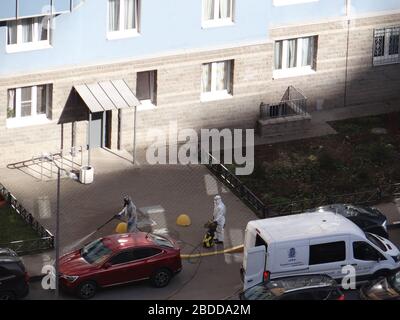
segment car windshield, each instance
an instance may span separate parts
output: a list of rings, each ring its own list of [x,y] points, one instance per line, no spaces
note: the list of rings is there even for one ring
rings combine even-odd
[[[173,248],[174,246],[172,242],[167,239],[158,235],[150,234],[148,234],[148,236],[156,245]]]
[[[365,233],[366,236],[369,241],[370,241],[378,247],[383,251],[386,252],[387,250],[387,249],[384,243],[380,242],[382,241],[377,238],[377,237],[370,233]]]
[[[110,249],[104,244],[102,239],[100,239],[92,242],[81,249],[81,255],[88,263],[93,264],[101,263],[102,262],[108,257],[112,254],[112,250]]]
[[[284,292],[285,291],[280,288],[271,289],[264,283],[257,285],[245,291],[243,295],[246,300],[272,300],[279,296],[283,294]]]
[[[396,291],[400,293],[400,272],[398,272],[394,275],[389,277],[388,280],[390,284]]]

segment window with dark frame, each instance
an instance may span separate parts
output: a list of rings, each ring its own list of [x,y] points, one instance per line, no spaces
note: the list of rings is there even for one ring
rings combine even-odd
[[[320,244],[310,245],[309,265],[313,265],[322,264],[343,261],[346,259],[346,247],[344,241],[339,241],[337,242],[326,243]]]
[[[374,30],[373,55],[373,66],[381,65],[399,63],[400,61],[400,57],[399,53],[400,49],[400,26],[395,26],[397,27],[382,28]]]
[[[150,103],[156,106],[157,102],[157,70],[150,70],[152,71],[139,72],[137,73],[136,92],[136,97],[143,103]]]
[[[353,242],[353,252],[354,258],[359,260],[366,261],[377,261],[378,259],[385,260],[385,258],[374,248],[369,244],[363,241],[355,241],[357,242]]]
[[[255,245],[256,247],[261,246],[265,246],[265,247],[267,251],[268,246],[264,239],[258,234],[256,236]]]
[[[122,252],[117,255],[111,259],[110,263],[113,265],[117,265],[131,262],[135,260],[135,258],[132,250],[128,250],[123,252]]]
[[[156,255],[162,252],[162,250],[155,248],[149,247],[151,248],[142,248],[134,249],[133,252],[134,260],[138,260],[148,258]]]

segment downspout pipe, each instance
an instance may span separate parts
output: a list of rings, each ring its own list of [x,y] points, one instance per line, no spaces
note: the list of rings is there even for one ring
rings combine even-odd
[[[349,52],[350,24],[351,20],[350,16],[351,12],[351,0],[345,0],[345,11],[347,26],[346,48],[345,74],[344,89],[344,99],[343,103],[345,108],[347,106],[348,84],[348,72]]]

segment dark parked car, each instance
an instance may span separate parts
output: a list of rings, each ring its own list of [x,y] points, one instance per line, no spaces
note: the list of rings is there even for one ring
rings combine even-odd
[[[335,212],[349,219],[359,226],[363,231],[373,233],[388,239],[387,224],[387,220],[386,216],[377,209],[373,207],[362,206],[358,205],[358,206],[346,204],[331,204],[333,205],[322,206],[308,211],[322,210]]]
[[[21,259],[15,252],[9,249],[0,249],[0,300],[13,300],[23,298],[29,293],[29,278]]]
[[[111,235],[94,241],[80,249],[64,255],[60,260],[60,285],[68,291],[76,294],[83,299],[89,299],[93,297],[99,287],[108,287],[142,280],[149,279],[155,287],[163,287],[167,285],[174,274],[178,273],[182,268],[180,250],[173,240],[153,234],[140,232],[136,233]]]
[[[328,276],[324,275],[308,275],[304,276],[295,276],[276,279],[261,283],[248,289],[240,294],[240,299],[243,300],[344,300],[344,296],[337,284],[335,280]]]
[[[372,281],[368,284],[362,287],[360,295],[362,299],[369,300],[400,300],[400,270],[396,273],[385,277],[381,277],[376,280]]]

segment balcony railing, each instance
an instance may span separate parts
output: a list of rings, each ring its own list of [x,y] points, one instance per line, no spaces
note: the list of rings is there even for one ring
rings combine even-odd
[[[298,90],[292,86],[289,86],[282,98],[281,102],[270,104],[266,104],[262,103],[260,106],[260,116],[261,120],[266,120],[276,118],[280,118],[293,116],[298,115],[307,115],[307,98]]]

